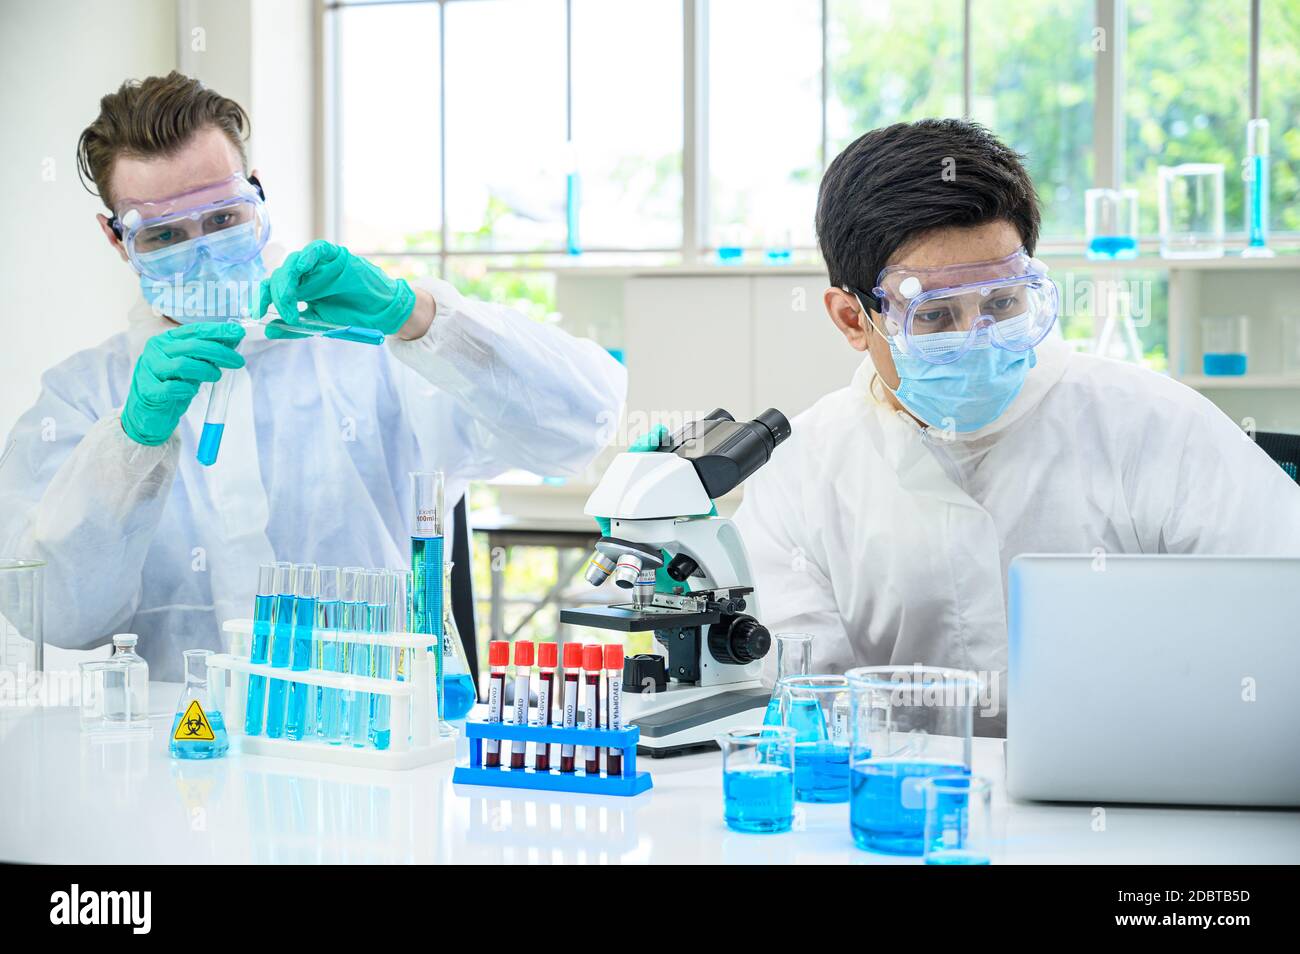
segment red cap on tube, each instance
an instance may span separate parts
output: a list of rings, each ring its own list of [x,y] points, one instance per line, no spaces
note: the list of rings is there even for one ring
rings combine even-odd
[[[624,648],[620,645],[612,644],[603,646],[604,666],[605,670],[622,670],[624,658]]]
[[[538,644],[538,665],[542,668],[548,668],[552,669],[557,666],[558,656],[558,648],[556,642],[542,642]]]
[[[509,661],[509,643],[505,641],[491,641],[489,644],[489,664],[493,667],[504,667],[508,665]]]
[[[583,654],[583,648],[582,644],[574,642],[564,643],[563,662],[564,668],[569,670],[580,669],[582,666]]]
[[[583,669],[589,672],[595,671],[598,672],[602,667],[602,646],[598,644],[589,644],[584,647],[583,652]]]
[[[514,643],[514,662],[516,666],[532,667],[534,660],[534,643],[529,640],[519,640]]]

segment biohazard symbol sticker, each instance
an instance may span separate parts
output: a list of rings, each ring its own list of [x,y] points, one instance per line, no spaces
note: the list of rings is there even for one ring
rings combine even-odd
[[[210,724],[197,699],[191,701],[184,715],[177,724],[174,734],[175,741],[215,741],[215,737]]]

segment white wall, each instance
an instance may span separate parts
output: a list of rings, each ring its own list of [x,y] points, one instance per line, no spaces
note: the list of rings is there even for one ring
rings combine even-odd
[[[169,71],[175,64],[175,7],[172,0],[20,0],[0,5],[0,126],[4,131],[4,148],[0,150],[0,172],[7,226],[0,230],[0,271],[5,289],[0,350],[0,435],[7,435],[16,419],[37,397],[40,372],[77,350],[92,346],[124,327],[126,310],[139,294],[135,275],[107,245],[93,216],[102,209],[98,199],[83,190],[75,169],[76,138],[97,113],[99,98],[129,77]]]

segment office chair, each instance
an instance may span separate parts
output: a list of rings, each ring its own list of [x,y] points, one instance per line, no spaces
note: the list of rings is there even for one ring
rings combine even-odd
[[[1298,483],[1300,483],[1300,435],[1270,432],[1255,432],[1254,441]]]

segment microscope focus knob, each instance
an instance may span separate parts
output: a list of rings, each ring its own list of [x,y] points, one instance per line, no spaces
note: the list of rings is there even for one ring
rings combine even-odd
[[[668,563],[667,572],[670,578],[678,582],[684,582],[698,570],[698,563],[687,555],[679,553]]]
[[[734,616],[710,627],[708,641],[709,650],[717,661],[725,664],[744,665],[763,658],[771,647],[771,637],[768,629],[751,616]]]

